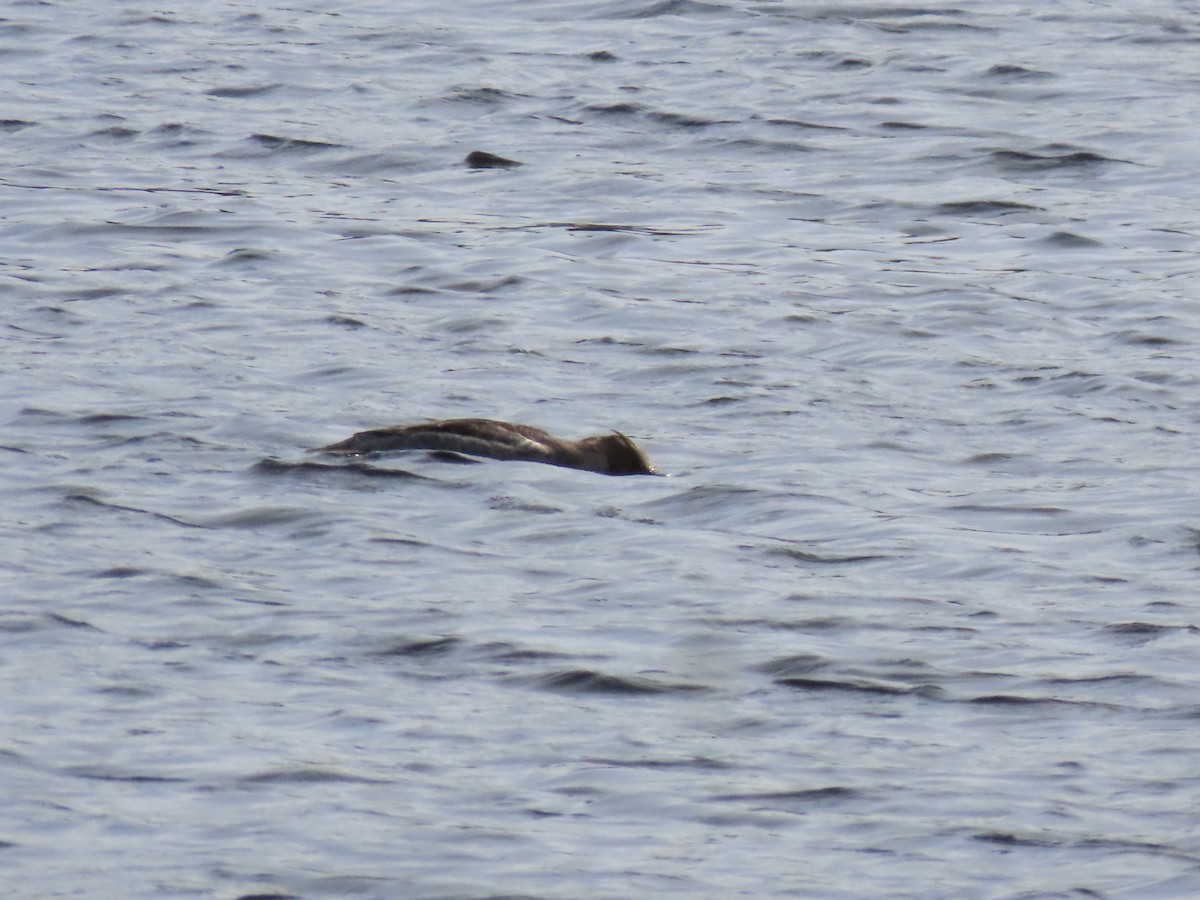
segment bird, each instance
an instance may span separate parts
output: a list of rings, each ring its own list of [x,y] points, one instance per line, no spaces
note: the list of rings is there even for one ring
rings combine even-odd
[[[645,455],[632,440],[620,432],[586,437],[576,441],[562,439],[530,426],[483,418],[467,418],[436,421],[419,424],[394,426],[359,432],[348,439],[310,451],[344,455],[359,455],[405,450],[422,450],[457,453],[494,459],[530,461],[610,475],[659,475]]]

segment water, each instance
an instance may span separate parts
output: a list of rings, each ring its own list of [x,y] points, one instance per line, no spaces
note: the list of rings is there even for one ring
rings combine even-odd
[[[650,2],[237,4],[199,0],[177,10],[136,3],[10,3],[0,22],[2,405],[0,675],[0,855],[7,897],[177,897],[1194,897],[1200,889],[1196,675],[1200,456],[1196,4],[1178,2],[936,5]],[[670,479],[614,478],[521,463],[450,465],[415,454],[348,467],[303,452],[367,427],[456,415],[510,418],[574,438],[616,427],[635,438]],[[523,163],[507,170],[465,165],[474,149]]]

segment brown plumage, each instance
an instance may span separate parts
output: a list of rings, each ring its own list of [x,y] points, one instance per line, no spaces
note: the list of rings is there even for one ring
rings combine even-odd
[[[360,432],[346,440],[320,448],[316,452],[350,455],[406,450],[447,451],[493,459],[531,461],[613,475],[657,475],[646,457],[633,441],[618,432],[606,435],[586,437],[578,441],[563,440],[533,427],[487,419],[455,419],[412,425],[402,425]]]

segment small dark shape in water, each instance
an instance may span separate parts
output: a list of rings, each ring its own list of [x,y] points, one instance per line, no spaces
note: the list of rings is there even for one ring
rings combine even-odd
[[[955,201],[943,202],[936,207],[937,213],[956,215],[974,215],[1003,214],[1014,211],[1037,210],[1041,208],[1013,201],[980,199],[976,200]]]
[[[1057,155],[1053,154],[1041,155],[1025,151],[997,150],[990,153],[993,161],[1010,170],[1046,170],[1090,167],[1101,164],[1126,161],[1109,158],[1090,151],[1077,151]]]
[[[611,475],[654,475],[658,474],[634,442],[621,433],[586,437],[578,441],[563,440],[534,427],[486,419],[456,419],[413,425],[401,425],[357,433],[349,439],[312,451],[350,455],[409,450],[445,451],[494,459],[537,462]]]
[[[1061,248],[1090,248],[1104,246],[1101,242],[1068,231],[1057,231],[1043,239],[1044,243]]]
[[[468,167],[477,169],[488,168],[515,168],[523,165],[523,163],[483,151],[476,150],[471,152],[465,157],[465,162]]]
[[[1043,79],[1052,77],[1050,73],[1018,65],[1006,64],[998,64],[990,67],[986,72],[986,76],[1010,79],[1024,78],[1029,79]]]
[[[250,138],[254,142],[272,150],[283,151],[297,151],[323,150],[340,147],[338,144],[302,138],[291,138],[263,133],[253,133]]]
[[[347,316],[337,315],[328,315],[324,321],[330,324],[335,325],[354,330],[366,327],[366,323],[359,319]]]

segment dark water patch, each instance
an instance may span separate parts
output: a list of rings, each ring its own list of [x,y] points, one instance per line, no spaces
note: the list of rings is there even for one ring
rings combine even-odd
[[[499,106],[506,102],[526,96],[489,86],[472,87],[455,87],[444,99],[451,102],[492,106]]]
[[[993,216],[1022,211],[1042,211],[1043,208],[1013,201],[980,199],[976,200],[953,201],[941,203],[934,208],[936,213],[957,216]]]
[[[522,162],[493,154],[485,151],[473,150],[464,159],[465,166],[475,169],[509,169],[524,166]]]
[[[1070,511],[1059,507],[1015,506],[1004,506],[988,504],[954,504],[945,508],[953,511],[976,512],[992,514],[1019,515],[1035,514],[1041,516],[1051,516],[1060,515]]]
[[[185,649],[191,646],[189,643],[167,639],[159,639],[161,640],[143,641],[135,642],[139,645],[150,651],[160,651]]]
[[[872,67],[873,63],[868,59],[862,57],[852,56],[846,56],[839,59],[834,62],[834,67],[842,69],[863,69]]]
[[[785,547],[772,547],[765,552],[769,555],[785,557],[800,563],[815,565],[842,565],[881,561],[894,558],[888,555],[877,554],[841,555],[823,555],[808,551]]]
[[[699,227],[682,229],[619,223],[603,223],[564,221],[539,223],[532,226],[519,226],[523,228],[563,228],[570,232],[587,232],[624,233],[657,236],[681,236],[698,234],[703,230],[703,226]],[[586,341],[576,341],[581,344]]]
[[[959,465],[993,465],[998,463],[1011,462],[1019,457],[1015,454],[1000,452],[987,452],[971,456],[959,461]]]
[[[348,156],[340,155],[321,168],[326,171],[348,176],[414,172],[435,167],[433,161],[419,160],[393,152],[376,152]]]
[[[1057,697],[1008,694],[991,694],[965,698],[964,702],[976,705],[995,707],[1063,709],[1062,708],[1117,710],[1122,709],[1120,704],[1068,699]]]
[[[889,120],[880,123],[879,127],[888,130],[927,130],[929,126],[922,123],[893,120]]]
[[[150,133],[159,135],[175,137],[193,131],[198,134],[202,133],[183,122],[164,122],[152,129]]]
[[[1105,246],[1102,242],[1071,232],[1059,230],[1041,239],[1039,243],[1059,249],[1088,249]]]
[[[808,633],[823,633],[841,630],[849,628],[853,629],[862,628],[862,623],[848,617],[836,616],[816,616],[811,618],[792,620],[745,620],[723,624],[768,626],[775,629]],[[810,596],[798,595],[791,595],[787,599],[791,601],[808,601],[814,599]]]
[[[519,287],[525,283],[526,279],[519,275],[509,275],[485,280],[475,279],[455,282],[445,285],[445,289],[463,293],[490,294]],[[471,319],[462,321],[474,323],[478,322],[479,328],[463,328],[458,330],[463,332],[471,330],[487,330],[495,327],[499,320],[495,319]]]
[[[770,125],[809,130],[840,131],[850,130],[844,126],[816,123],[803,120],[784,118],[769,118],[764,121]]]
[[[815,654],[802,653],[778,658],[759,664],[753,668],[765,674],[783,677],[796,677],[809,674],[831,666],[831,661],[825,657]]]
[[[235,248],[227,253],[218,261],[220,265],[243,265],[267,261],[273,258],[274,254],[269,251],[247,248]]]
[[[718,802],[734,802],[760,804],[809,804],[835,800],[843,800],[861,797],[862,793],[854,788],[836,785],[825,787],[775,791],[751,792],[741,792],[715,795],[708,799]]]
[[[585,345],[611,346],[630,347],[644,347],[644,342],[618,338],[608,335],[595,338],[584,338],[576,340],[574,344]]]
[[[54,410],[32,407],[28,407],[21,410],[19,416],[48,419],[48,424],[87,425],[102,425],[121,422],[136,421],[143,421],[147,417],[139,415],[126,413],[104,412],[82,413],[78,414],[61,412]]]
[[[1121,639],[1123,643],[1135,646],[1140,646],[1164,636],[1184,634],[1191,635],[1200,634],[1200,627],[1188,624],[1163,624],[1140,621],[1128,621],[1130,622],[1115,623],[1104,626],[1102,632]]]
[[[1027,80],[1043,80],[1055,77],[1051,73],[1014,64],[997,64],[991,66],[984,72],[985,77],[1008,81]]]
[[[98,687],[93,689],[94,693],[102,695],[119,697],[125,699],[143,699],[159,695],[161,691],[156,688],[133,684],[112,684]]]
[[[225,197],[242,197],[249,196],[249,192],[239,188],[143,186],[123,185],[98,185],[92,184],[84,186],[21,183],[0,179],[0,185],[12,188],[28,190],[51,190],[57,192],[100,193],[122,193],[173,194],[198,194]]]
[[[69,617],[65,615],[57,613],[49,613],[45,616],[52,622],[72,628],[96,631],[102,630],[86,621]]]
[[[274,892],[256,893],[239,895],[235,900],[303,900],[303,898],[292,894]]]
[[[350,330],[356,330],[368,327],[366,323],[359,319],[343,315],[328,315],[321,320],[326,323]]]
[[[388,657],[426,657],[443,656],[460,647],[463,642],[461,638],[450,636],[403,642],[378,651],[373,655]]]
[[[64,773],[72,777],[90,780],[142,784],[167,784],[186,783],[189,779],[178,777],[125,772],[105,768],[84,766],[64,768]]]
[[[744,151],[754,153],[785,154],[809,153],[814,151],[818,148],[793,141],[778,141],[749,138],[738,138],[718,142],[717,146],[735,151]]]
[[[720,771],[736,768],[734,765],[718,760],[706,757],[692,757],[676,759],[666,759],[646,758],[629,760],[597,757],[583,759],[587,764],[624,768],[659,770],[677,770]]]
[[[63,502],[72,506],[93,506],[113,510],[132,513],[188,528],[204,528],[204,525],[189,522],[170,515],[130,506],[108,502],[83,492],[73,492],[63,496]]]
[[[640,115],[645,112],[645,107],[639,104],[627,101],[609,104],[593,104],[584,107],[585,111],[592,112],[607,116],[622,117],[631,117]]]
[[[0,634],[25,634],[45,630],[45,620],[54,621],[52,613],[45,616],[33,616],[5,613],[0,612]]]
[[[488,508],[496,510],[526,512],[543,515],[561,513],[564,509],[546,504],[523,500],[505,495],[498,495],[489,498],[487,502]]]
[[[295,152],[309,152],[340,148],[340,144],[301,138],[291,138],[263,133],[255,133],[250,136],[249,140],[274,152],[286,153]]]
[[[386,293],[391,296],[410,297],[422,297],[433,296],[443,293],[440,289],[430,288],[422,286],[412,285],[401,285],[389,289]]]
[[[693,514],[727,510],[728,505],[755,496],[759,492],[752,488],[730,485],[713,484],[694,487],[644,504],[644,508],[651,510],[666,510],[680,514]]]
[[[95,130],[89,133],[87,137],[127,141],[132,139],[138,136],[140,132],[133,128],[126,126],[110,126]]]
[[[644,345],[639,348],[637,352],[642,355],[673,357],[690,356],[699,354],[701,352],[695,349],[675,346],[648,346]]]
[[[671,112],[651,112],[647,114],[647,119],[662,125],[683,130],[698,130],[722,124],[736,124],[736,120],[722,120],[710,119],[705,117]]]
[[[1004,150],[997,150],[989,152],[988,157],[1002,170],[1014,172],[1028,172],[1066,170],[1085,170],[1113,163],[1129,164],[1129,161],[1111,158],[1089,151],[1078,151],[1061,154],[1038,154],[1026,151]]]
[[[269,770],[237,779],[239,783],[249,785],[293,784],[376,784],[387,783],[383,780],[364,777],[326,768],[314,767],[310,768],[282,769]]]
[[[798,15],[805,20],[819,21],[828,20],[850,23],[866,20],[889,19],[903,18],[907,19],[960,17],[966,14],[964,10],[956,8],[941,8],[926,6],[864,5],[862,6],[838,4],[802,7]],[[764,5],[758,8],[765,12],[774,12],[777,7]]]
[[[230,598],[234,602],[251,605],[271,607],[287,607],[289,604],[283,601],[269,600],[258,598],[235,596]],[[279,641],[284,638],[278,638]]]
[[[774,684],[799,690],[815,692],[843,692],[870,695],[895,696],[912,694],[916,689],[910,686],[898,685],[863,679],[815,679],[800,677],[787,677],[773,680]]]
[[[1020,835],[1010,832],[987,831],[977,833],[971,836],[976,840],[984,842],[1006,846],[1041,847],[1053,847],[1060,846],[1064,841],[1042,836]]]
[[[143,575],[155,574],[150,570],[132,567],[113,567],[93,573],[91,577],[102,579],[124,579],[136,577]]]
[[[260,474],[275,475],[279,474],[290,475],[336,474],[367,478],[390,480],[413,480],[434,482],[438,480],[402,469],[383,468],[356,461],[333,463],[324,463],[312,461],[289,462],[273,458],[266,458],[253,465],[252,471]]]
[[[516,663],[533,662],[547,660],[570,659],[574,655],[557,651],[550,651],[516,646],[506,642],[488,643],[481,648],[484,658],[497,662],[507,663],[512,662]]]
[[[688,694],[709,690],[705,687],[691,684],[670,684],[639,676],[616,676],[585,669],[575,669],[546,674],[525,680],[536,687],[552,691],[583,694],[624,695],[651,695]]]
[[[0,131],[10,133],[22,130],[29,127],[36,126],[37,122],[30,120],[25,120],[13,118],[4,118],[0,120]]]
[[[728,8],[724,6],[700,2],[696,0],[657,0],[648,3],[638,2],[626,7],[612,9],[596,16],[602,19],[646,19],[673,16],[708,15],[728,12]]]
[[[221,98],[240,99],[258,96],[275,90],[282,86],[276,82],[255,85],[213,87],[204,92],[208,95]]]
[[[483,463],[482,459],[474,458],[458,452],[447,450],[433,450],[426,453],[424,458],[443,463],[447,463],[457,465],[479,465]]]
[[[1185,342],[1163,335],[1149,334],[1137,331],[1121,331],[1111,335],[1114,339],[1131,346],[1148,346],[1152,347],[1178,345]],[[1144,376],[1134,376],[1150,383],[1167,383],[1169,379]]]
[[[307,509],[292,507],[256,507],[211,518],[206,524],[208,528],[253,529],[297,522],[308,518],[313,514]]]
[[[1076,677],[1040,678],[1043,683],[1050,685],[1066,685],[1073,686],[1096,685],[1142,685],[1153,686],[1159,684],[1159,679],[1152,676],[1129,673],[1115,673],[1102,675]]]

